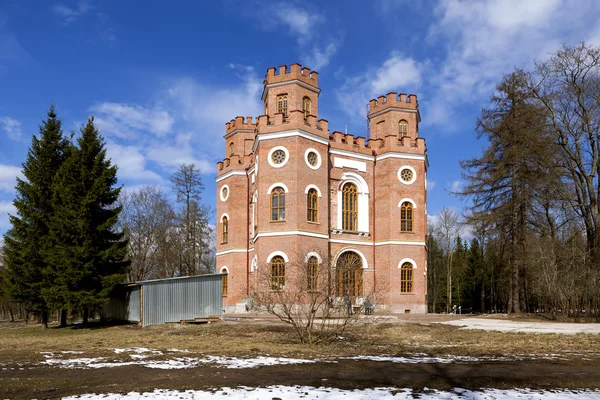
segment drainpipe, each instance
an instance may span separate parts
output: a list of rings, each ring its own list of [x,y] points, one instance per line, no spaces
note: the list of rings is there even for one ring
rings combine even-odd
[[[250,213],[250,181],[249,168],[250,167],[246,168],[247,186],[246,217],[246,297],[249,297],[249,239],[250,223],[249,219]]]
[[[374,279],[373,286],[373,292],[376,293],[376,252],[375,248],[376,248],[375,244],[376,236],[376,203],[375,199],[376,191],[376,161],[377,152],[373,149],[372,153],[374,157],[373,170],[373,200],[372,198],[373,206],[373,232],[372,236],[373,246],[372,254],[373,262],[373,275]]]

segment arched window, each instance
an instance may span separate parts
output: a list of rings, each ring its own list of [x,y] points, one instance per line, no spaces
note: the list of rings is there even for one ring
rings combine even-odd
[[[308,191],[307,198],[307,220],[310,222],[318,222],[318,195],[317,190],[313,188]]]
[[[413,232],[413,207],[411,203],[407,201],[402,203],[400,213],[401,211],[401,232]]]
[[[228,293],[228,275],[226,270],[224,275],[222,275],[222,295],[223,297],[227,297]]]
[[[405,120],[400,120],[399,123],[399,138],[401,139],[404,137],[408,136],[408,122]]]
[[[303,100],[303,107],[304,119],[307,119],[309,114],[311,113],[311,101],[309,97],[304,97]]]
[[[283,113],[285,117],[286,115],[287,117],[288,105],[288,99],[287,94],[277,95],[277,113]]]
[[[413,265],[409,262],[404,262],[401,267],[401,293],[413,293]]]
[[[234,142],[230,142],[229,147],[229,155],[231,156],[235,154],[235,149]]]
[[[284,189],[280,187],[277,187],[272,190],[271,195],[271,221],[281,221],[285,220],[285,193]]]
[[[270,265],[271,290],[282,290],[285,285],[285,259],[281,256],[275,256],[270,260]]]
[[[356,186],[352,183],[346,183],[342,190],[342,229],[350,231],[357,231],[358,211],[357,213],[358,195],[358,191]]]
[[[362,296],[363,290],[363,267],[362,258],[356,253],[352,251],[347,251],[339,256],[336,262],[336,269],[338,281],[338,296]]]
[[[307,290],[312,291],[316,291],[318,288],[318,260],[316,256],[312,256],[308,259],[307,266]]]
[[[228,241],[228,219],[225,215],[222,219],[222,243],[227,243]]]

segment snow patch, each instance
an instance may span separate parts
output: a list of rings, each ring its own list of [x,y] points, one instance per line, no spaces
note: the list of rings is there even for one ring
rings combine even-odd
[[[182,391],[156,389],[152,392],[141,393],[135,392],[124,394],[89,394],[64,398],[68,400],[95,400],[99,399],[112,400],[122,399],[127,400],[152,399],[163,400],[185,400],[214,398],[247,400],[275,398],[298,399],[355,400],[371,399],[394,400],[418,398],[424,400],[451,399],[457,398],[471,400],[520,399],[528,399],[551,398],[557,400],[566,400],[575,398],[587,400],[600,399],[600,390],[569,390],[559,389],[547,390],[515,389],[502,390],[498,389],[485,389],[481,391],[474,391],[458,388],[448,391],[430,390],[426,388],[422,391],[412,393],[412,389],[404,388],[380,388],[356,390],[343,390],[335,388],[298,386],[271,386],[263,388],[250,388],[246,387],[232,388],[221,388],[217,390],[199,391],[188,390]]]

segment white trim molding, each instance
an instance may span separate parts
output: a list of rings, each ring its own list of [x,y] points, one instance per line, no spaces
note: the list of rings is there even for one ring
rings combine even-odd
[[[352,183],[356,185],[358,190],[358,224],[357,231],[362,232],[369,232],[369,189],[366,181],[360,174],[353,172],[344,172],[341,178],[341,182],[338,188],[337,197],[337,229],[342,230],[342,210],[343,205],[342,192],[343,186],[347,183]]]
[[[253,147],[253,152],[256,153],[257,148],[260,141],[272,139],[278,139],[299,136],[318,143],[326,145],[329,145],[329,140],[318,136],[309,132],[304,131],[299,129],[295,129],[291,130],[271,133],[260,134],[256,135],[255,141]]]
[[[258,262],[257,255],[254,255],[254,257],[252,259],[250,267],[250,272],[253,272],[258,270]]]
[[[320,255],[318,253],[314,252],[310,252],[306,255],[305,260],[306,264],[310,258],[311,257],[313,256],[317,258],[319,264],[322,264],[322,259]]]
[[[283,146],[275,146],[269,151],[267,160],[270,165],[274,168],[280,168],[287,164],[288,160],[289,162],[290,156],[289,151]],[[272,156],[274,152],[279,150],[282,150],[285,154],[285,158],[283,162],[279,164],[275,164],[272,159]]]
[[[422,241],[408,241],[393,240],[389,241],[377,242],[376,241],[375,246],[394,245],[407,245],[422,246],[426,246],[426,243]],[[358,241],[342,239],[330,239],[329,242],[332,243],[345,244],[352,245],[373,246],[373,241]]]
[[[278,256],[284,257],[283,258],[286,263],[289,262],[289,258],[288,257],[284,252],[280,251],[273,251],[267,258],[267,263],[270,263],[273,257]]]
[[[413,209],[416,209],[417,207],[416,203],[411,199],[409,198],[404,198],[400,200],[398,204],[398,207],[402,207],[401,206],[404,202],[408,202],[412,204]]]
[[[313,184],[309,184],[305,189],[305,194],[309,194],[308,193],[310,189],[315,189],[317,191],[318,195],[318,197],[322,197],[321,191],[320,190],[317,186]]]
[[[223,213],[221,217],[220,216],[220,220],[221,224],[223,222],[223,218],[225,218],[225,216],[228,220],[229,221],[230,219],[227,213]]]
[[[346,158],[334,157],[333,167],[336,168],[349,168],[358,170],[360,172],[365,172],[367,171],[366,162],[362,161],[351,160]]]
[[[424,155],[406,153],[394,152],[388,152],[390,153],[385,153],[381,155],[377,156],[377,161],[383,160],[389,158],[407,159],[414,160],[419,160],[423,161],[426,160],[426,156]]]
[[[223,202],[227,201],[228,198],[230,193],[230,189],[228,185],[227,184],[222,186],[219,193],[221,201]],[[226,188],[227,190],[227,195],[224,196],[223,193]]]
[[[363,269],[368,269],[368,264],[366,258],[363,253],[358,250],[354,248],[346,248],[341,250],[336,254],[333,265],[335,269],[337,266],[337,262],[339,258],[343,253],[350,252],[354,252],[358,254],[361,257],[363,265]]]
[[[256,234],[255,239],[262,237],[273,237],[284,236],[295,235],[312,237],[324,239],[329,239],[329,235],[303,231],[295,230],[297,231],[282,231],[268,232],[260,233]]]
[[[224,273],[223,271],[227,271],[225,273],[228,274],[229,274],[229,271],[227,266],[223,266],[222,268],[221,266],[220,273]]]
[[[273,189],[277,187],[282,187],[285,193],[289,193],[289,191],[286,185],[280,182],[278,182],[273,184],[269,187],[269,188],[267,192],[268,195],[270,195]]]
[[[417,265],[415,261],[410,258],[404,258],[399,262],[398,266],[399,270],[403,264],[407,262],[411,264],[412,264],[413,269],[417,269]]]
[[[409,185],[415,182],[417,175],[415,169],[410,166],[406,165],[399,168],[397,175],[400,182],[406,185]],[[401,176],[401,172],[405,170],[410,170],[412,173],[412,179],[408,181],[404,181]]]
[[[216,181],[217,183],[232,176],[238,176],[236,175],[246,176],[246,172],[244,171],[236,170],[232,170],[216,178]]]
[[[368,161],[372,161],[376,158],[374,157],[352,152],[345,150],[330,148],[329,153],[331,154],[343,156],[351,157]]]
[[[220,251],[222,252],[217,252],[216,255],[217,256],[233,253],[244,253],[252,251],[253,249],[252,250],[242,249],[229,249],[231,250]]]
[[[322,160],[321,155],[316,149],[312,148],[309,148],[305,151],[304,158],[307,165],[310,169],[315,170],[319,169],[322,163]],[[308,156],[310,152],[314,152],[317,156],[317,164],[314,166],[311,165],[308,159]]]

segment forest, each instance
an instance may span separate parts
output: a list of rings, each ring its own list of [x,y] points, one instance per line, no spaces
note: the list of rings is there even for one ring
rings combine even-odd
[[[530,70],[517,69],[503,77],[476,122],[476,133],[483,145],[482,155],[461,162],[464,185],[455,194],[464,199],[467,206],[462,213],[446,208],[429,222],[427,239],[428,251],[428,303],[430,312],[460,312],[544,313],[553,318],[600,319],[600,186],[600,49],[581,42],[578,46],[564,46],[544,61],[536,61]],[[461,232],[471,238],[467,241],[460,236]]]

